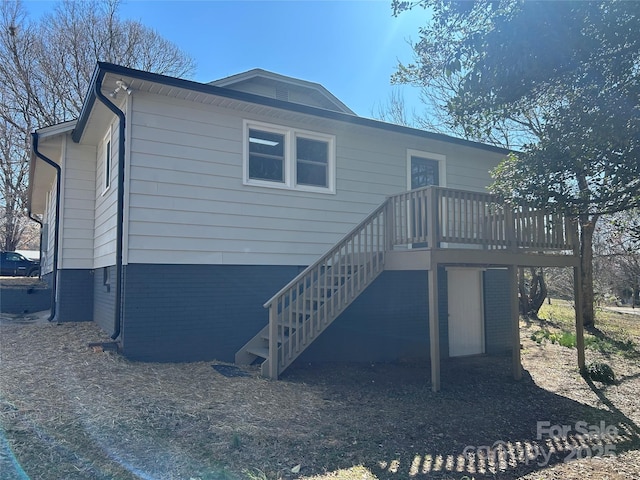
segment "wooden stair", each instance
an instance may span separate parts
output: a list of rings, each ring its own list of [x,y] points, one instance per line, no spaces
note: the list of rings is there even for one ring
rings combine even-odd
[[[264,305],[269,311],[269,324],[262,329],[235,354],[236,364],[249,364],[261,361],[261,375],[275,379],[367,288],[384,269],[384,226],[385,204],[383,204],[316,262],[301,273]]]

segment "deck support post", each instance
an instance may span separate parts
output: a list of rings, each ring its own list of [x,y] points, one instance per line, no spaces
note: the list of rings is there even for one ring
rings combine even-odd
[[[581,374],[585,374],[585,356],[584,333],[584,327],[582,305],[582,291],[581,270],[579,264],[573,267],[574,273],[574,293],[575,311],[576,333],[576,342],[578,366]]]
[[[513,378],[519,381],[522,377],[521,350],[520,343],[519,310],[518,273],[517,275],[518,269],[516,265],[510,265],[508,268],[509,288],[510,296],[510,305],[512,320],[512,366]]]
[[[431,377],[432,389],[435,393],[440,390],[440,363],[439,320],[438,297],[438,264],[434,263],[428,271],[428,292],[429,314],[430,359],[431,361]]]

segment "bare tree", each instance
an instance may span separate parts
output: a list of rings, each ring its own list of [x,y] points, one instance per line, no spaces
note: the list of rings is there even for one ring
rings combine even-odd
[[[410,116],[407,111],[405,99],[400,90],[396,88],[390,92],[388,99],[385,103],[379,103],[371,112],[371,116],[376,119],[390,123],[417,128],[419,126],[421,119],[414,111]]]
[[[596,261],[594,265],[599,265],[601,274],[616,297],[631,301],[633,307],[637,301],[640,294],[640,238],[636,235],[640,224],[640,212],[636,209],[605,217],[599,229],[595,246]]]
[[[80,1],[62,0],[52,12],[36,22],[31,21],[22,2],[5,0],[0,6],[0,207],[3,211],[0,227],[0,243],[3,249],[14,250],[20,242],[27,221],[25,217],[29,144],[30,132],[37,128],[76,118],[79,114],[97,61],[104,61],[153,72],[187,78],[195,71],[194,60],[179,48],[139,22],[120,19],[118,15],[119,0]]]

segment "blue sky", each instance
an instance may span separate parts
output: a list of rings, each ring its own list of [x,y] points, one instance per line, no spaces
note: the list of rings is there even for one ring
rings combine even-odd
[[[386,102],[392,89],[390,79],[398,60],[408,62],[413,58],[407,39],[417,40],[419,27],[427,21],[427,13],[422,9],[405,12],[396,18],[392,17],[390,0],[348,1],[219,1],[124,0],[121,9],[121,17],[137,20],[154,29],[194,57],[198,66],[193,80],[206,82],[254,68],[260,68],[322,84],[359,115],[370,116],[380,103]],[[51,10],[56,2],[25,0],[25,7],[34,17]],[[402,90],[409,110],[420,110],[417,89],[405,86]]]

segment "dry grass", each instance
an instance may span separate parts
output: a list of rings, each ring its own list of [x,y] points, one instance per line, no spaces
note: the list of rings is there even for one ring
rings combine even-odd
[[[0,276],[0,286],[2,289],[11,288],[37,287],[41,287],[43,288],[47,286],[44,281],[37,277],[16,277]]]
[[[132,363],[116,354],[86,347],[91,342],[108,340],[94,324],[7,323],[0,328],[0,422],[5,436],[0,455],[1,478],[27,478],[16,473],[21,467],[31,479],[128,479],[139,478],[178,479],[293,478],[354,480],[398,478],[429,478],[624,479],[640,477],[640,443],[637,436],[640,419],[640,368],[637,356],[640,343],[640,318],[619,314],[617,325],[624,325],[616,335],[626,335],[635,344],[630,350],[612,353],[588,350],[588,360],[605,359],[621,380],[614,386],[588,384],[576,371],[575,350],[546,342],[538,344],[528,337],[542,325],[534,322],[521,325],[525,379],[519,382],[510,380],[510,358],[485,358],[450,360],[443,365],[443,391],[431,393],[427,365],[299,365],[278,382],[261,379],[254,368],[248,369],[249,377],[228,378],[213,370],[211,363],[173,364]],[[581,439],[573,431],[565,440],[537,439],[536,421],[572,426],[579,421],[617,426],[621,434],[607,440]],[[612,442],[617,457],[594,458],[564,463],[570,443],[582,441],[584,452],[595,452],[603,443]],[[507,445],[494,462],[480,456],[465,458],[462,453],[466,446],[493,445],[500,440]],[[537,466],[541,458],[527,460],[527,448],[554,448],[549,466]],[[556,318],[551,328],[563,329],[564,323]]]

